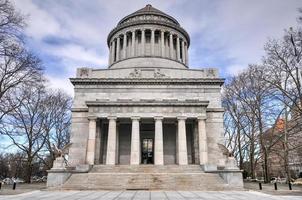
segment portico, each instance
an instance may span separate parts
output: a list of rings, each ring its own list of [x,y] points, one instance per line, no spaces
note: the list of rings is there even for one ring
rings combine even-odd
[[[192,113],[184,116],[186,110],[202,105],[201,110],[206,111],[207,102],[196,102],[190,105],[186,102],[175,103],[175,107],[150,107],[149,111],[153,111],[148,114],[148,109],[147,104],[155,104],[148,102],[143,106],[127,106],[111,107],[107,109],[112,111],[116,110],[116,116],[111,116],[105,117],[106,113],[98,113],[106,104],[106,102],[86,102],[90,111],[88,119],[89,121],[89,135],[87,142],[86,163],[90,165],[98,164],[113,165],[128,164],[132,165],[149,164],[159,165],[176,164],[182,165],[195,164],[207,164],[206,128],[205,125],[206,117],[206,113]],[[166,114],[161,116],[154,111],[160,111],[165,109]],[[132,116],[125,112],[130,109],[137,112],[130,112]],[[142,108],[145,112],[139,112]],[[202,163],[198,162],[201,158]],[[144,144],[147,145],[144,150]],[[149,159],[147,162],[143,159]],[[141,102],[136,104],[143,104]]]

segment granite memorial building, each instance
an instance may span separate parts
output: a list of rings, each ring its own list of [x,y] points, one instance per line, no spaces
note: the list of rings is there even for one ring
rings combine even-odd
[[[55,169],[49,171],[49,186],[53,186],[52,181],[58,183],[59,178],[64,188],[113,189],[220,189],[242,187],[241,172],[235,167],[227,167],[229,161],[218,145],[224,143],[223,134],[223,109],[221,105],[221,88],[225,79],[219,78],[218,70],[214,68],[189,69],[189,56],[190,38],[188,33],[182,28],[177,20],[149,5],[121,19],[113,30],[109,33],[107,41],[109,52],[109,63],[107,69],[78,68],[75,78],[70,79],[74,87],[75,94],[72,112],[71,147],[69,151],[68,168],[63,170]]]

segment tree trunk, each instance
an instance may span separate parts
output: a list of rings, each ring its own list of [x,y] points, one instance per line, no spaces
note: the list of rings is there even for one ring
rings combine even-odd
[[[237,128],[237,140],[238,144],[239,156],[239,169],[242,170],[243,168],[243,158],[242,153],[241,142],[240,138],[241,139],[240,131],[240,127],[238,125]]]
[[[32,158],[28,158],[27,161],[26,169],[26,173],[25,182],[27,183],[31,183],[32,167],[33,169],[32,164]]]

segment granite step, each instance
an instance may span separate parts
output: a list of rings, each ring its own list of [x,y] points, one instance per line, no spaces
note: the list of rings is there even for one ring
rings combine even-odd
[[[116,165],[112,166],[108,165],[95,165],[90,171],[90,173],[112,173],[116,172],[121,173],[168,173],[203,173],[203,171],[200,165],[182,165],[184,166],[178,165],[164,165],[160,166],[150,165]]]
[[[63,186],[63,189],[73,189],[110,190],[182,190],[227,190],[228,186],[218,174],[205,173],[201,170],[200,166],[196,165],[178,166],[180,165],[167,165],[163,166],[145,165],[134,166],[124,165],[111,166],[101,165],[95,165],[89,173],[76,173],[71,175],[71,176]]]

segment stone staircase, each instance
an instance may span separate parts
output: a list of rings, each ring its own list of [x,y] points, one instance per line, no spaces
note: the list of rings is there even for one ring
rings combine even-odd
[[[173,165],[156,166],[152,165],[140,165],[136,166],[124,165],[117,165],[113,166],[105,165],[96,165],[87,173],[73,173],[63,186],[63,189],[90,189],[113,190],[187,190],[225,190],[230,188],[228,186],[218,174],[208,173],[204,173],[199,165],[189,165],[185,166]]]

